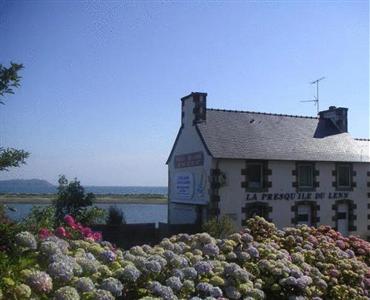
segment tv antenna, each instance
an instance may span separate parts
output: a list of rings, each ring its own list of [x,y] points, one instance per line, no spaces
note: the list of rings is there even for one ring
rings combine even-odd
[[[310,84],[316,84],[316,97],[315,95],[314,99],[310,100],[305,100],[299,102],[314,102],[315,105],[317,109],[317,113],[319,113],[319,85],[320,81],[321,81],[326,78],[324,77],[322,77],[314,81],[310,82]]]

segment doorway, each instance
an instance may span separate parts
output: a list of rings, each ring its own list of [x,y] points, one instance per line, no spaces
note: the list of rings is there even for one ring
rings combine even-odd
[[[345,236],[348,236],[349,232],[349,210],[348,203],[339,203],[337,206],[337,230]]]

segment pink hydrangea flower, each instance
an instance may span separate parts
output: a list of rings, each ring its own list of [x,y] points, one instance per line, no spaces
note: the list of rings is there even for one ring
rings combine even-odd
[[[343,248],[344,250],[346,246],[345,245],[344,241],[340,240],[337,240],[336,242],[336,246],[343,250]]]

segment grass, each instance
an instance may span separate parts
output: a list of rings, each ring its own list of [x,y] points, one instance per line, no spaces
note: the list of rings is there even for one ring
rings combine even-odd
[[[167,196],[158,194],[96,194],[96,199],[95,203],[117,203],[140,204],[167,204]],[[49,204],[56,198],[56,194],[0,194],[0,203],[22,203]]]

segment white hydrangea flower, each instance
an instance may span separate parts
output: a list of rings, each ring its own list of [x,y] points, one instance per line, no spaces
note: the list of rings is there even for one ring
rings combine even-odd
[[[115,300],[115,298],[110,292],[106,290],[98,289],[93,291],[92,298],[94,300]]]
[[[17,246],[23,248],[21,249],[29,250],[33,250],[37,249],[37,242],[34,235],[29,232],[25,231],[23,232],[21,232],[15,235],[15,242]]]
[[[70,286],[65,286],[60,288],[55,292],[54,296],[54,300],[80,300],[80,297],[76,289]]]

